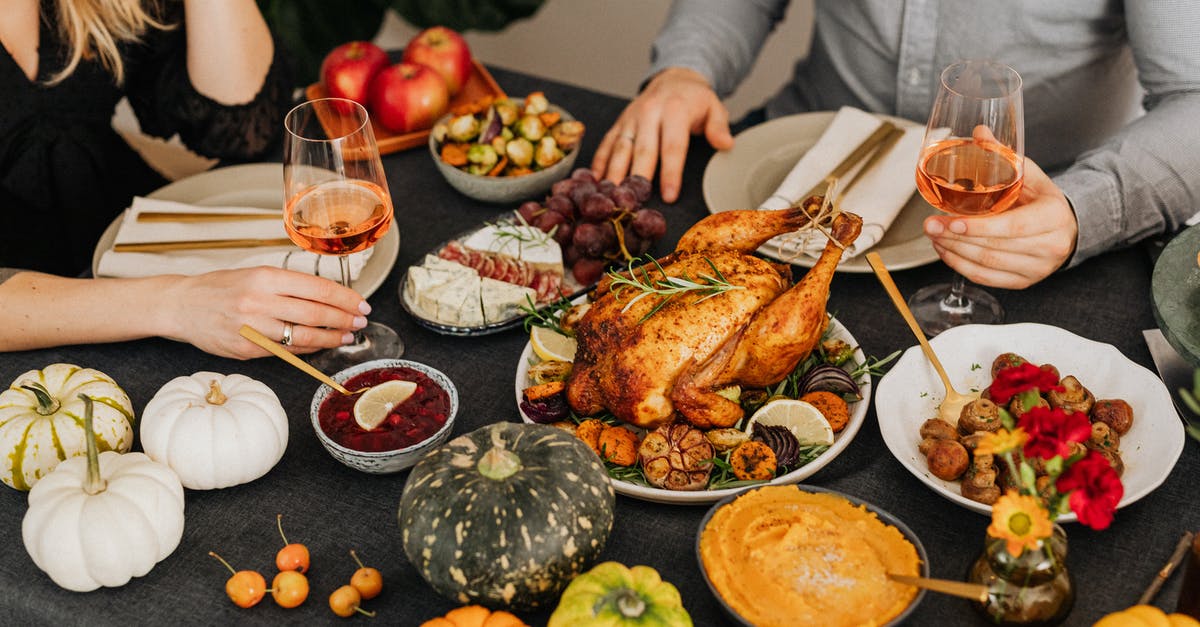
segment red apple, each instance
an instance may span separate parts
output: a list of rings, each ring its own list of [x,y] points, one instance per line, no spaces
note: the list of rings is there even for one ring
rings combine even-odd
[[[420,32],[410,40],[404,49],[402,60],[406,62],[425,64],[433,68],[445,79],[451,95],[457,94],[466,83],[472,71],[472,55],[466,42],[460,34],[451,29],[441,26],[434,26]]]
[[[338,46],[328,53],[322,63],[320,71],[321,81],[329,96],[350,99],[366,106],[369,87],[374,76],[388,65],[389,60],[385,51],[371,42],[363,41],[352,41]]]
[[[370,86],[368,107],[377,122],[390,131],[403,133],[430,128],[438,118],[447,111],[449,103],[449,92],[445,81],[437,72],[425,65],[402,62],[383,69],[376,75]]]

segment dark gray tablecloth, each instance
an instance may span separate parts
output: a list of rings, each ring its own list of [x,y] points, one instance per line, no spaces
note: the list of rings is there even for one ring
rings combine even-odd
[[[218,491],[187,491],[185,534],[177,550],[148,574],[123,587],[80,594],[61,590],[36,568],[21,545],[20,530],[27,494],[0,487],[0,624],[260,624],[337,622],[327,605],[328,593],[348,581],[354,567],[347,553],[352,548],[384,574],[384,594],[365,604],[382,624],[416,625],[456,606],[430,589],[402,555],[396,511],[407,473],[379,477],[352,471],[330,458],[312,434],[307,410],[317,384],[274,357],[245,362],[216,358],[184,344],[154,339],[113,345],[78,346],[0,355],[0,385],[6,385],[22,372],[57,362],[71,362],[105,371],[127,390],[139,414],[155,391],[172,378],[202,370],[244,374],[266,382],[279,396],[290,417],[291,436],[285,457],[268,475],[249,484]],[[397,282],[407,267],[446,239],[504,210],[462,198],[442,180],[424,148],[384,157],[403,244],[390,279],[370,298],[375,319],[397,328],[408,345],[406,356],[445,371],[460,387],[461,405],[455,435],[497,421],[519,421],[513,394],[515,365],[527,338],[520,330],[471,339],[438,335],[416,325],[398,306]],[[1166,483],[1140,501],[1119,511],[1110,529],[1097,533],[1075,524],[1066,526],[1070,541],[1068,561],[1079,594],[1069,625],[1086,625],[1105,613],[1134,604],[1186,529],[1200,529],[1195,478],[1200,475],[1200,446],[1190,441]],[[1151,263],[1139,248],[1104,255],[1022,292],[995,290],[1012,322],[1041,321],[1114,346],[1135,362],[1153,368],[1140,331],[1154,326],[1149,293]],[[874,503],[905,521],[922,538],[935,577],[960,578],[981,550],[988,519],[942,499],[909,474],[884,446],[872,407],[867,423],[844,453],[810,480],[811,484],[839,490]],[[660,505],[618,496],[615,523],[603,558],[629,564],[649,564],[680,589],[685,605],[700,626],[728,623],[703,581],[694,554],[695,534],[706,507]],[[268,599],[248,611],[233,606],[222,591],[228,572],[206,554],[214,549],[239,568],[258,569],[270,581],[280,540],[275,528],[275,514],[283,513],[289,539],[307,544],[313,557],[310,599],[298,609],[283,610]],[[839,274],[833,282],[830,307],[870,354],[881,356],[916,343],[872,275]],[[510,94],[521,95],[537,89],[584,121],[589,130],[578,165],[586,165],[601,135],[621,112],[622,100],[496,68],[497,81]],[[692,148],[680,201],[662,208],[670,225],[661,253],[690,225],[707,214],[699,183],[711,149],[703,145]],[[911,617],[912,625],[958,625],[979,622],[966,601],[929,593]],[[951,274],[939,263],[894,274],[905,295]],[[1157,597],[1160,607],[1172,609],[1179,590],[1176,576]],[[530,624],[543,625],[549,612],[522,615]]]

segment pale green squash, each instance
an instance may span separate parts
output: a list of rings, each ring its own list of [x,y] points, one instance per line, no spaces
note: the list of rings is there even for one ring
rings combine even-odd
[[[87,442],[83,425],[83,404],[77,396],[83,393],[94,399],[94,440],[99,451],[129,452],[134,436],[134,413],[129,396],[109,377],[100,371],[71,364],[50,364],[42,370],[31,370],[17,377],[8,388],[0,392],[0,481],[19,490],[28,490],[62,461],[70,457],[85,455]]]

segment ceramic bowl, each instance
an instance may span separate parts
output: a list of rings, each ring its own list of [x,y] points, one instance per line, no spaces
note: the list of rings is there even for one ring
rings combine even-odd
[[[571,173],[580,149],[579,145],[567,152],[562,160],[548,168],[520,176],[485,176],[472,174],[445,163],[440,156],[440,143],[431,134],[428,143],[431,156],[438,169],[451,186],[466,196],[485,202],[499,204],[510,204],[538,198],[546,193],[555,182],[567,178]],[[552,104],[548,109],[560,113],[563,120],[574,120],[572,116],[564,110]],[[453,115],[448,113],[435,124],[446,124]]]
[[[333,440],[321,427],[318,415],[319,408],[329,395],[338,393],[327,385],[321,385],[314,395],[310,408],[312,426],[324,448],[337,460],[350,468],[373,474],[384,474],[397,472],[409,468],[428,452],[444,443],[452,431],[459,405],[458,392],[451,380],[441,371],[420,363],[401,359],[381,359],[362,363],[336,373],[332,377],[335,381],[342,383],[360,374],[380,368],[405,367],[421,372],[445,390],[449,396],[449,407],[446,420],[439,430],[425,440],[405,448],[376,452],[359,451],[342,445]]]
[[[800,491],[811,493],[824,493],[840,497],[856,506],[863,506],[885,524],[896,528],[914,547],[920,562],[919,575],[926,578],[930,576],[928,556],[921,542],[914,532],[896,517],[872,504],[857,498],[838,491],[807,485],[788,486]],[[701,555],[700,548],[701,535],[717,511],[729,504],[742,495],[761,488],[748,488],[737,494],[727,496],[712,506],[701,521],[696,537],[694,548],[695,555],[706,584],[710,591],[726,613],[736,624],[751,627],[755,626],[742,616],[726,602],[711,580]],[[917,593],[906,608],[899,614],[886,623],[881,627],[894,627],[902,624],[922,600],[925,595],[925,589],[918,589]]]

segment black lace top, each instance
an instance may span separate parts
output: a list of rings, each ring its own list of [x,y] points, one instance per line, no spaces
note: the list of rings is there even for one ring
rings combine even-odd
[[[6,49],[0,46],[0,264],[75,276],[88,268],[96,241],[114,217],[130,204],[132,196],[146,194],[167,182],[135,153],[110,126],[119,99],[127,95],[144,133],[166,138],[178,133],[185,144],[203,156],[246,161],[271,148],[281,132],[283,116],[290,101],[290,84],[278,53],[262,89],[252,102],[234,106],[224,106],[198,93],[188,80],[182,3],[169,3],[168,22],[178,25],[172,31],[147,31],[141,43],[121,47],[126,70],[126,84],[119,88],[98,62],[83,61],[72,75],[52,87],[43,83],[65,64],[67,51],[53,23],[53,2],[42,1],[38,77],[30,82]]]

